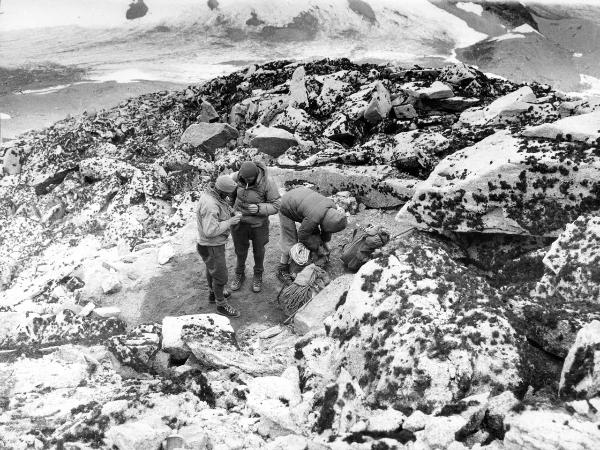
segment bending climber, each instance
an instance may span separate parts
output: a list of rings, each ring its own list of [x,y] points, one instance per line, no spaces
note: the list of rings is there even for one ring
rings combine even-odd
[[[245,278],[245,265],[250,244],[252,242],[254,261],[252,291],[258,293],[262,288],[262,277],[264,270],[265,247],[269,240],[269,216],[277,213],[279,209],[280,195],[277,186],[268,175],[266,165],[247,161],[241,165],[239,172],[232,174],[232,178],[237,184],[237,190],[235,196],[234,210],[242,212],[242,216],[240,224],[232,229],[232,237],[237,258],[237,263],[234,277],[230,286],[233,291],[239,290]]]
[[[347,225],[347,219],[344,213],[337,210],[332,200],[306,187],[298,187],[282,195],[279,213],[281,229],[281,240],[280,244],[282,253],[277,276],[285,285],[291,282],[289,267],[290,250],[298,241],[313,252],[317,252],[320,245],[328,243],[331,239],[332,233],[342,231]],[[299,229],[296,228],[296,221],[301,223]]]
[[[197,213],[198,233],[197,250],[206,265],[206,275],[209,291],[209,303],[217,303],[217,313],[231,317],[237,317],[241,314],[225,300],[230,295],[225,288],[228,281],[228,276],[225,255],[225,245],[231,228],[239,223],[242,215],[232,215],[231,207],[226,198],[232,194],[237,187],[230,175],[222,175],[201,194]]]

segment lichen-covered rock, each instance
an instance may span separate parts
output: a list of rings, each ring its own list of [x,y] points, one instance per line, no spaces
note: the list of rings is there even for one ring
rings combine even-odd
[[[155,367],[154,360],[160,349],[160,343],[161,333],[160,326],[152,324],[148,324],[135,327],[125,335],[120,335],[114,336],[107,341],[107,347],[117,360],[121,364],[141,373],[146,372],[154,373]]]
[[[398,215],[398,219],[408,219],[412,216],[420,226],[441,230],[461,232],[469,231],[542,236],[557,236],[565,225],[572,221],[582,213],[600,209],[600,190],[598,182],[600,171],[600,160],[592,148],[551,144],[545,141],[532,141],[511,136],[508,131],[499,131],[474,145],[448,156],[438,164],[427,180],[419,185],[411,201],[407,203]]]
[[[454,95],[452,88],[445,84],[439,81],[435,81],[428,87],[415,90],[416,95],[419,97],[423,97],[430,100],[436,100],[448,98],[453,97]]]
[[[197,117],[198,122],[214,122],[219,120],[219,115],[216,111],[212,104],[206,101],[202,101],[200,105],[200,111]]]
[[[234,332],[229,320],[223,316],[215,314],[197,314],[193,315],[173,316],[166,316],[162,322],[162,350],[173,355],[178,359],[182,359],[191,353],[190,349],[186,345],[182,339],[182,334],[184,326],[191,325],[197,325],[206,329],[211,329],[213,334],[232,336]]]
[[[136,173],[136,169],[128,163],[114,159],[105,157],[95,157],[86,159],[80,162],[79,169],[80,174],[85,177],[95,181],[101,180],[115,174],[120,177],[129,179]]]
[[[181,137],[181,143],[187,143],[193,146],[201,146],[205,148],[209,151],[213,151],[218,148],[223,147],[231,140],[237,138],[239,134],[236,129],[227,124],[221,123],[202,123],[198,124],[192,124],[187,128]]]
[[[522,369],[524,343],[504,316],[504,307],[486,281],[451,259],[448,252],[420,238],[413,242],[403,244],[393,255],[369,262],[359,271],[350,287],[345,302],[328,321],[329,334],[338,344],[324,358],[333,358],[338,366],[344,367],[359,383],[365,394],[367,404],[393,407],[401,410],[418,408],[429,411],[444,406],[483,389],[518,389],[523,382]]]
[[[5,149],[4,154],[2,158],[2,164],[0,172],[0,175],[4,174],[11,175],[18,175],[21,171],[21,156],[17,148],[9,147]]]
[[[573,449],[590,450],[595,449],[600,441],[600,431],[594,422],[577,418],[561,410],[527,410],[517,414],[512,415],[505,421],[507,431],[504,438],[504,449],[509,450],[517,450],[525,448],[535,450],[569,450]]]
[[[585,399],[595,397],[600,391],[600,321],[596,320],[586,325],[578,331],[573,347],[570,349],[563,366],[559,389],[560,396],[564,399]]]

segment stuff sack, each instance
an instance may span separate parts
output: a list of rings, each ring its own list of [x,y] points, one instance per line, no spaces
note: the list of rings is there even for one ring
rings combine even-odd
[[[365,229],[357,228],[355,229],[351,238],[342,248],[341,260],[347,268],[353,271],[357,271],[360,267],[370,259],[374,251],[382,247],[389,242],[390,236],[387,230],[380,226],[372,226]]]
[[[330,282],[330,278],[325,270],[319,267],[314,264],[310,264],[300,271],[292,283],[282,288],[277,298],[278,304],[286,315],[290,316],[296,313],[298,309],[307,303]]]

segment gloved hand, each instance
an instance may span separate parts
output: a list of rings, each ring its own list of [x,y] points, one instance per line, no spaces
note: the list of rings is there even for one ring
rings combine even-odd
[[[246,209],[250,214],[257,214],[259,211],[259,206],[256,204],[249,204]]]
[[[240,223],[241,219],[242,216],[237,214],[228,219],[228,222],[230,227],[236,225]]]

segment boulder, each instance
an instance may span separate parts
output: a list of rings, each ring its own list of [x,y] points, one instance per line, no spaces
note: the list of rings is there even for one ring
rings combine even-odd
[[[118,292],[121,290],[122,286],[120,278],[117,274],[113,273],[109,273],[102,281],[101,285],[103,293],[107,295],[113,294]]]
[[[346,73],[344,70],[333,74],[322,77],[322,87],[319,95],[316,100],[317,105],[321,114],[325,115],[330,114],[345,100],[348,95],[352,93],[352,89],[350,84],[341,80]]]
[[[543,258],[545,272],[537,283],[532,297],[525,300],[521,306],[526,325],[525,330],[529,339],[535,342],[548,352],[564,359],[574,343],[577,332],[586,324],[594,320],[600,320],[600,292],[596,279],[598,270],[600,223],[596,215],[583,215],[572,223],[567,225],[564,232],[554,242]]]
[[[485,427],[496,436],[502,438],[505,432],[504,421],[505,419],[520,402],[511,391],[507,391],[490,398],[485,417]]]
[[[298,425],[296,423],[297,419],[292,412],[293,408],[300,404],[302,399],[299,384],[298,374],[295,380],[291,377],[279,377],[273,376],[252,378],[248,383],[249,392],[247,396],[247,406],[255,413],[275,423],[284,429],[290,431],[299,430]],[[297,374],[297,369],[294,368]]]
[[[578,301],[583,302],[591,302],[600,305],[600,287],[598,280],[600,261],[600,217],[596,215],[582,215],[566,226],[564,231],[553,243],[543,259],[547,272],[538,285],[538,292],[547,295],[558,295],[566,302]]]
[[[229,125],[224,123],[200,123],[190,125],[185,131],[181,137],[181,142],[189,144],[196,147],[204,147],[207,151],[214,152],[217,148],[224,147],[231,139],[236,139],[239,135],[238,131]]]
[[[116,175],[122,178],[130,179],[139,171],[128,163],[107,157],[93,157],[81,161],[79,165],[79,171],[82,176],[94,181],[102,180],[111,176]]]
[[[460,118],[460,122],[471,125],[483,125],[499,117],[515,116],[523,113],[529,110],[532,106],[529,102],[535,101],[536,97],[532,89],[528,86],[524,86],[510,93],[498,98],[485,107],[468,109],[461,114]]]
[[[161,331],[159,326],[152,324],[146,324],[134,327],[125,334],[111,337],[107,342],[106,345],[113,358],[113,364],[116,370],[124,377],[135,377],[142,373],[154,373],[157,369],[157,358],[159,354],[160,348]]]
[[[183,327],[187,325],[197,325],[211,331],[214,334],[225,336],[230,336],[234,331],[229,321],[226,317],[216,314],[197,314],[193,315],[173,316],[164,317],[162,323],[162,350],[173,355],[176,358],[181,360],[190,354],[191,352],[182,339]]]
[[[554,139],[562,139],[589,142],[596,142],[600,137],[600,111],[595,111],[590,113],[564,118],[552,123],[546,123],[539,125],[526,128],[523,132],[523,136]]]
[[[412,104],[402,105],[394,106],[393,109],[395,117],[400,120],[411,119],[418,117],[418,113],[417,112]]]
[[[270,355],[256,354],[250,354],[239,349],[233,329],[222,322],[210,318],[200,319],[192,319],[191,323],[183,324],[180,336],[181,340],[196,358],[201,366],[212,369],[231,368],[236,368],[250,375],[261,376],[279,374],[283,369],[281,360],[273,359]],[[170,340],[170,342],[176,342],[170,348],[181,349],[176,339]],[[179,325],[173,325],[174,332]]]
[[[0,170],[0,174],[4,173],[8,175],[18,175],[21,171],[21,155],[18,148],[10,146],[5,149],[2,161],[2,170]]]
[[[289,91],[290,89],[290,106],[295,107],[303,108],[308,106],[308,96],[305,82],[306,72],[304,66],[298,66],[294,71],[291,77]]]
[[[354,277],[352,274],[345,274],[335,279],[321,291],[307,304],[300,309],[294,317],[294,329],[297,334],[301,335],[312,331],[319,332],[325,332],[323,325],[323,321],[326,317],[335,312],[336,306],[345,300],[345,295]]]
[[[386,87],[379,81],[375,83],[375,88],[371,100],[363,114],[366,121],[372,124],[375,124],[387,118],[392,106],[391,105],[390,94]]]
[[[425,181],[419,184],[411,201],[404,206],[397,216],[398,220],[414,220],[417,225],[439,230],[461,232],[468,231],[554,237],[559,235],[563,227],[577,218],[582,211],[600,208],[598,182],[600,175],[600,158],[591,152],[575,154],[565,145],[514,137],[507,131],[499,131],[474,145],[458,151],[442,160]]]
[[[360,135],[358,129],[354,123],[350,121],[348,117],[344,114],[337,112],[332,115],[332,120],[323,132],[323,136],[337,142],[344,144],[353,145],[355,141]]]
[[[142,420],[132,421],[119,425],[113,426],[106,431],[105,436],[105,440],[109,446],[113,446],[121,450],[141,450],[158,449],[163,441],[168,435],[172,434],[172,430],[165,424],[158,421],[149,422]]]
[[[320,193],[327,196],[339,191],[348,191],[367,207],[380,208],[392,207],[401,205],[408,200],[414,191],[417,180],[410,178],[403,178],[393,169],[388,165],[360,166],[326,165],[304,170],[280,169],[271,171],[273,176],[285,183],[309,182],[315,185]]]
[[[250,138],[250,145],[262,152],[276,158],[283,154],[287,149],[295,145],[298,143],[294,135],[284,129],[273,127],[267,127],[259,125],[247,131]]]
[[[304,110],[296,108],[290,105],[282,112],[277,115],[269,124],[270,127],[281,128],[291,132],[310,133],[316,133],[322,129],[322,125],[310,117]]]
[[[595,320],[581,328],[578,332],[574,344],[571,348],[564,362],[560,380],[559,391],[560,397],[566,400],[579,399],[588,399],[597,396],[600,391],[600,321]]]
[[[570,101],[562,102],[559,107],[559,112],[561,117],[573,116],[574,115],[587,114],[596,111],[600,110],[600,97],[596,96],[591,96],[591,97],[579,100]]]
[[[205,122],[209,123],[218,121],[220,119],[219,115],[215,109],[212,104],[204,100],[200,106],[200,112],[197,117],[197,121],[201,123]]]
[[[402,426],[404,430],[405,429],[409,431],[414,432],[422,430],[426,427],[428,422],[432,418],[419,410],[414,410],[407,419],[406,418]]]
[[[431,107],[445,111],[452,112],[461,112],[469,108],[474,107],[478,104],[481,100],[477,98],[469,98],[457,96],[438,100],[430,103]]]
[[[454,96],[453,91],[451,87],[439,81],[434,81],[429,87],[417,89],[415,92],[418,97],[424,98],[430,100],[436,100],[450,98]]]
[[[354,278],[344,302],[328,320],[329,335],[334,341],[327,352],[324,345],[315,360],[322,360],[326,367],[310,360],[315,350],[301,350],[307,361],[305,376],[342,366],[358,382],[368,404],[386,405],[400,410],[410,408],[430,412],[481,391],[514,389],[523,382],[521,365],[526,355],[526,345],[504,316],[502,303],[484,279],[474,275],[472,270],[455,262],[451,257],[451,247],[417,234],[404,239],[392,255],[367,262]]]
[[[580,419],[569,414],[562,410],[527,410],[511,416],[506,419],[506,427],[507,431],[504,437],[504,449],[509,450],[518,450],[526,448],[533,450],[568,450],[575,449],[590,450],[595,449],[600,441],[600,431],[594,422]]]
[[[460,86],[465,86],[477,78],[477,72],[472,68],[462,63],[447,65],[442,68],[438,76],[438,80],[451,85]]]

